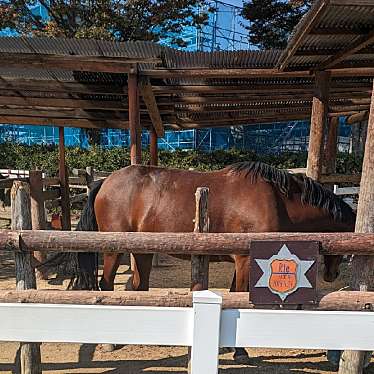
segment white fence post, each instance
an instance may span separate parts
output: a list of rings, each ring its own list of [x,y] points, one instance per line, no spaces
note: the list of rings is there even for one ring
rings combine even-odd
[[[193,335],[191,358],[191,367],[190,365],[191,374],[218,374],[218,368],[219,343],[220,333],[220,327],[222,300],[221,296],[207,290],[202,291],[197,291],[193,293],[193,308],[194,312]]]

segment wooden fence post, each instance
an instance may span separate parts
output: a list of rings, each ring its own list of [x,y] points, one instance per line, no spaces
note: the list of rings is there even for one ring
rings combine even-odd
[[[86,171],[85,176],[87,187],[87,195],[88,195],[91,189],[91,185],[94,181],[94,171],[93,167],[89,166],[87,168],[86,166]]]
[[[69,231],[71,230],[71,221],[70,206],[69,183],[69,177],[68,168],[66,167],[65,158],[64,132],[64,127],[59,127],[59,174],[61,193],[61,200],[62,222],[62,229]]]
[[[374,233],[374,186],[373,182],[374,178],[374,92],[373,90],[367,133],[362,173],[355,231],[361,233]],[[371,291],[374,287],[374,256],[354,256],[352,263],[352,272],[351,289],[356,290],[365,287]],[[340,363],[339,374],[362,374],[364,359],[365,352],[349,351],[345,351],[342,355]]]
[[[42,171],[38,171],[30,170],[29,174],[30,186],[31,208],[31,212],[32,230],[46,230],[46,218],[44,206],[43,191],[43,186]],[[46,252],[34,251],[33,255],[39,263],[44,263],[46,260]],[[46,272],[41,271],[37,269],[36,272],[37,278],[46,280],[48,277]]]
[[[11,193],[11,218],[12,216],[11,227],[12,230],[31,230],[32,226],[30,196],[30,187],[26,182],[14,181]],[[36,289],[36,282],[35,273],[31,263],[31,253],[26,251],[24,252],[15,252],[16,286],[17,290]],[[20,343],[19,353],[21,369],[17,368],[18,372],[22,374],[42,374],[41,367],[40,343]]]
[[[196,291],[208,289],[209,269],[209,256],[205,255],[191,255],[191,290]],[[209,232],[208,202],[209,189],[205,187],[197,188],[195,195],[196,197],[196,204],[195,225],[194,232],[199,233],[205,233]]]

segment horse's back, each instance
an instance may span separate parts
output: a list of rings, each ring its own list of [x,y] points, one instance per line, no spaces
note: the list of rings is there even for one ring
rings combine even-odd
[[[202,172],[142,166],[130,166],[113,173],[103,184],[97,196],[95,203],[95,210],[100,231],[136,231],[159,232],[192,232],[194,226],[193,221],[195,214],[195,192],[198,187],[209,187],[209,206],[210,228],[211,232],[249,232],[258,229],[260,217],[263,222],[266,217],[269,204],[269,197],[274,194],[271,186],[265,182],[252,183],[240,176],[229,174],[225,169],[213,172]]]

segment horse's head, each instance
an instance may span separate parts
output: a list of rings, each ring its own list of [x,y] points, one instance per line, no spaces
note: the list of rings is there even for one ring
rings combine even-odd
[[[324,272],[323,277],[326,282],[333,282],[339,275],[340,274],[339,267],[342,261],[343,257],[344,256],[338,255],[331,255],[329,256],[324,256]]]

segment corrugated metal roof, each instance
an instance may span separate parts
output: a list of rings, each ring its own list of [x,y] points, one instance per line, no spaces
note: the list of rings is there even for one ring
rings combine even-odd
[[[229,123],[233,125],[233,120],[243,125],[242,118],[269,117],[278,114],[280,120],[288,115],[304,118],[311,110],[311,100],[315,83],[314,77],[307,75],[303,77],[256,77],[194,78],[186,76],[179,78],[157,79],[151,78],[151,83],[161,88],[156,95],[164,123],[176,123],[182,126],[189,121],[207,126],[210,122]],[[171,70],[176,69],[274,69],[284,55],[280,50],[263,51],[207,52],[183,52],[148,42],[134,42],[122,43],[82,39],[42,38],[7,38],[0,38],[0,57],[11,53],[66,56],[104,57],[112,59],[131,58],[139,58],[145,61],[139,67],[141,71],[158,68],[154,62],[147,63],[147,59],[161,59],[161,68]],[[6,96],[14,96],[39,98],[82,99],[94,102],[100,100],[100,108],[105,106],[105,101],[127,102],[126,91],[122,89],[127,83],[127,74],[78,71],[68,71],[45,69],[38,67],[19,68],[0,66],[0,95],[6,104]],[[321,17],[302,41],[289,62],[288,69],[295,70],[308,70],[317,67],[332,56],[357,41],[360,36],[357,31],[368,32],[374,28],[374,0],[373,7],[355,6],[352,0],[352,5],[339,7],[327,5]],[[373,77],[332,77],[331,90],[334,94],[329,104],[335,109],[347,107],[352,109],[350,98],[368,99]],[[373,45],[345,59],[344,65],[353,66],[374,66]],[[107,116],[116,119],[118,109],[122,119],[128,114],[125,106],[117,108],[115,102]],[[294,38],[308,24],[310,15],[306,15],[295,30]],[[316,29],[346,31],[326,35],[313,33]],[[93,116],[97,113],[103,114],[101,110],[93,109],[86,109],[86,114]],[[142,123],[149,124],[151,119],[142,115]],[[368,107],[365,100],[363,105],[356,105],[359,109]],[[318,0],[311,11],[325,1]],[[224,86],[230,86],[230,94],[224,92]],[[53,104],[53,100],[48,100],[48,108]],[[23,85],[21,90],[17,89],[17,83]],[[10,107],[1,103],[0,109]],[[44,84],[46,88],[45,92],[39,89]],[[194,91],[194,86],[199,86],[201,90]],[[14,89],[8,87],[15,81]],[[255,90],[261,94],[255,94],[250,90]],[[239,90],[246,90],[245,95]],[[52,91],[56,84],[56,92]]]
[[[295,70],[322,67],[324,62],[330,57],[333,56],[351,46],[355,46],[367,35],[374,30],[374,2],[365,6],[357,5],[354,0],[349,5],[337,5],[337,2],[332,4],[327,0],[316,0],[309,11],[303,18],[295,28],[286,49],[279,59],[276,65],[291,70]],[[372,48],[370,52],[363,54],[360,50],[333,66],[337,68],[346,64],[353,66],[358,66],[370,64],[374,65],[374,49]],[[307,57],[305,51],[309,52]]]

